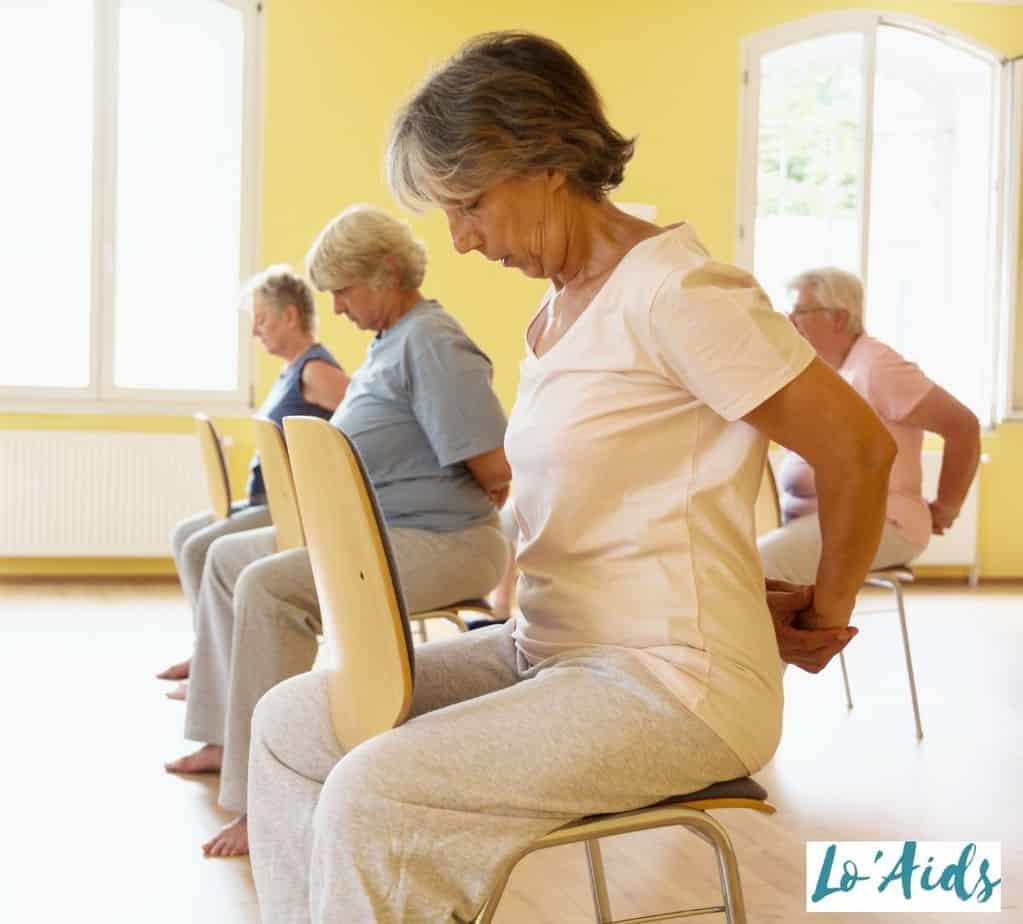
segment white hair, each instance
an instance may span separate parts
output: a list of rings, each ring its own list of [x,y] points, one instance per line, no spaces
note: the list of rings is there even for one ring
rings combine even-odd
[[[242,298],[247,301],[259,298],[278,315],[284,313],[290,305],[297,309],[300,326],[305,333],[315,334],[317,320],[313,293],[308,283],[292,271],[291,267],[286,264],[276,264],[268,267],[247,280],[243,287]]]
[[[847,314],[846,333],[858,335],[863,334],[863,310],[864,292],[862,282],[856,275],[834,267],[823,267],[802,272],[788,282],[787,289],[794,290],[809,288],[820,306],[829,310],[845,310]]]
[[[416,240],[406,224],[378,208],[361,204],[350,206],[329,222],[318,235],[306,257],[307,273],[314,286],[321,291],[336,291],[354,283],[367,284],[378,289],[384,286],[391,271],[385,258],[392,258],[396,263],[399,288],[413,290],[421,286],[425,273],[427,258],[424,245]]]

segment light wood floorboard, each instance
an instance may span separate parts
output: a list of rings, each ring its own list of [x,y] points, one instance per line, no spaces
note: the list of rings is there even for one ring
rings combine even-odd
[[[174,585],[6,583],[0,584],[0,696],[4,747],[0,791],[0,922],[111,922],[256,924],[258,917],[248,860],[205,860],[199,844],[231,817],[216,807],[214,778],[171,778],[161,764],[190,748],[180,737],[184,706],[167,700],[152,673],[187,654],[192,631],[180,593]],[[780,812],[772,818],[741,812],[720,813],[736,844],[752,924],[825,920],[830,924],[869,924],[885,917],[834,914],[822,919],[804,912],[804,849],[806,840],[1001,840],[1005,893],[1000,921],[1023,923],[1020,889],[1023,849],[1020,780],[1023,776],[1023,590],[1010,587],[913,587],[907,598],[926,738],[915,739],[895,615],[865,614],[848,658],[856,707],[846,711],[837,666],[816,677],[789,670],[784,738],[773,763],[759,775]],[[627,916],[716,901],[716,879],[706,847],[678,831],[636,833],[604,844],[615,914]],[[572,845],[532,856],[517,869],[498,917],[499,924],[581,924],[593,921],[582,849]],[[900,924],[942,920],[939,915],[891,915]],[[953,924],[965,924],[981,915],[946,915]]]

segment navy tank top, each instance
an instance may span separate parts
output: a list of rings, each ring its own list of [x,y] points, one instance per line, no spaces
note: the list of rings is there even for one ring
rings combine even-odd
[[[315,343],[281,373],[257,413],[272,420],[280,427],[285,416],[314,416],[329,421],[333,411],[309,402],[302,394],[302,372],[307,363],[314,360],[324,361],[338,369],[342,368],[329,351],[319,343]],[[254,455],[250,465],[248,488],[249,505],[266,504],[266,493],[258,455]]]

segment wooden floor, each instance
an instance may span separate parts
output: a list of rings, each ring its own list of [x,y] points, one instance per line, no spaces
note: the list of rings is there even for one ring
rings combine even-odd
[[[182,599],[174,585],[45,584],[0,583],[0,694],[4,748],[0,796],[0,922],[103,922],[256,924],[258,916],[247,860],[204,860],[198,845],[229,817],[216,807],[214,781],[165,775],[161,763],[184,752],[181,734],[184,706],[167,700],[152,673],[187,653],[192,632]],[[785,733],[774,762],[759,776],[780,811],[773,817],[721,812],[739,856],[752,924],[824,920],[830,923],[883,921],[886,915],[831,915],[822,919],[804,913],[804,857],[806,840],[1001,840],[1005,883],[1001,921],[1023,922],[1020,880],[1023,873],[1023,734],[1023,589],[914,588],[907,598],[926,737],[919,743],[914,734],[896,621],[891,615],[865,614],[849,658],[856,707],[846,711],[837,667],[815,677],[788,670]],[[713,871],[704,845],[676,831],[630,835],[604,846],[614,911],[623,918],[716,899]],[[497,920],[503,924],[580,924],[592,921],[582,848],[566,847],[530,858],[516,873]],[[890,915],[898,924],[949,919],[960,924],[981,915]]]

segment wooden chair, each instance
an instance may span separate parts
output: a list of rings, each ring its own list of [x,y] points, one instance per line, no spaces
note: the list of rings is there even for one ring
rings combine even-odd
[[[331,661],[328,692],[333,727],[339,743],[347,750],[405,721],[413,698],[414,652],[408,616],[379,506],[359,457],[344,434],[325,421],[309,417],[287,417],[284,424],[304,530]]]
[[[917,737],[922,738],[923,734],[904,603],[903,585],[913,583],[914,575],[908,565],[870,571],[865,580],[865,585],[888,588],[894,593],[895,607],[868,611],[873,612],[898,612]],[[772,465],[768,458],[756,506],[756,523],[758,536],[763,535],[781,526],[780,501]],[[848,709],[854,708],[844,652],[839,652],[839,658]]]
[[[195,414],[196,430],[199,442],[201,459],[206,479],[212,513],[215,520],[227,519],[231,513],[231,493],[226,463],[220,438],[212,422],[204,413]]]
[[[306,542],[285,439],[278,427],[270,419],[254,416],[256,447],[259,455],[271,515],[277,534],[277,551],[305,546]],[[482,599],[467,599],[429,610],[408,614],[416,637],[419,642],[427,642],[427,621],[431,619],[443,619],[453,623],[462,633],[471,627],[480,627],[491,622],[492,609],[487,601]],[[467,623],[461,616],[461,612],[471,612],[480,617]]]
[[[316,418],[286,418],[285,426],[325,629],[336,659],[329,683],[332,722],[339,742],[347,749],[406,720],[411,701],[414,681],[414,654],[408,617],[380,511],[359,459],[342,433]],[[593,816],[570,823],[527,846],[514,861],[538,849],[582,841],[586,846],[594,902],[600,924],[613,924],[599,845],[600,838],[658,827],[679,826],[689,829],[715,849],[723,895],[722,905],[631,919],[633,923],[723,912],[729,924],[747,924],[736,856],[723,825],[707,812],[714,809],[747,808],[769,814],[776,810],[766,802],[766,792],[752,779],[739,779],[631,812]],[[510,868],[475,919],[478,924],[491,924],[510,872]],[[347,524],[343,535],[335,528],[338,521]]]
[[[304,547],[306,543],[296,495],[289,458],[283,435],[275,422],[265,417],[253,416],[256,450],[259,457],[270,512],[276,535],[276,546],[278,551]]]

